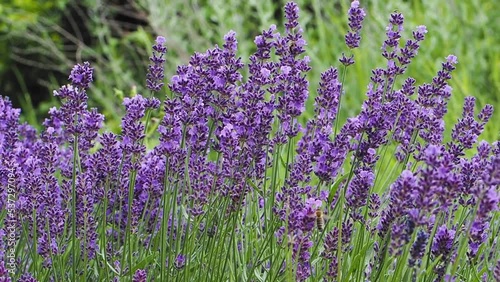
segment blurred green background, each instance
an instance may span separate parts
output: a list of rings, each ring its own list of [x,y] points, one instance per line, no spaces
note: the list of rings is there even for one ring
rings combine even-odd
[[[166,68],[167,80],[175,71],[177,65],[185,64],[194,51],[202,52],[216,44],[221,44],[224,34],[231,30],[236,31],[239,44],[239,54],[245,63],[255,49],[253,38],[274,23],[283,32],[283,7],[287,1],[239,0],[190,1],[186,0],[45,0],[3,0],[0,6],[0,94],[10,96],[15,105],[23,109],[23,119],[34,125],[40,124],[49,108],[58,104],[51,92],[66,83],[69,71],[75,63],[90,61],[95,69],[94,84],[89,92],[90,104],[105,114],[110,129],[118,129],[123,110],[118,96],[145,92],[145,76],[152,43],[157,35],[165,35],[169,49]],[[480,107],[487,103],[492,104],[496,109],[483,137],[490,142],[499,139],[500,125],[500,48],[500,0],[439,0],[391,1],[371,0],[361,2],[367,13],[362,34],[361,47],[355,52],[356,64],[347,71],[346,92],[341,113],[343,118],[358,114],[372,68],[384,66],[384,60],[380,53],[389,14],[398,9],[405,17],[404,40],[417,25],[427,25],[428,32],[417,56],[401,81],[408,76],[414,77],[418,84],[431,81],[447,54],[458,55],[459,63],[450,83],[454,90],[446,120],[449,132],[452,125],[461,114],[464,96],[475,95]],[[347,12],[351,0],[324,1],[314,0],[299,0],[300,22],[304,29],[304,36],[308,43],[306,54],[312,58],[312,70],[310,74],[311,94],[315,93],[320,73],[331,65],[339,67],[338,58],[346,49],[343,39],[347,26]],[[311,98],[305,116],[311,115]]]

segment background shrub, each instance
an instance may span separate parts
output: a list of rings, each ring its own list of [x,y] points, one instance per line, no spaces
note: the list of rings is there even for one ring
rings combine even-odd
[[[281,24],[283,20],[282,8],[286,1],[236,1],[214,0],[210,1],[158,0],[88,0],[82,1],[52,0],[45,1],[11,1],[0,5],[0,30],[3,34],[0,43],[0,88],[3,94],[14,98],[14,104],[22,106],[25,118],[33,124],[47,112],[48,105],[56,103],[49,94],[66,80],[66,74],[74,63],[91,61],[96,71],[94,88],[90,96],[90,104],[99,108],[111,122],[110,126],[116,129],[122,112],[115,107],[122,102],[115,97],[144,91],[144,73],[148,48],[157,34],[167,37],[169,49],[166,73],[168,79],[175,71],[175,66],[186,63],[191,53],[204,50],[217,43],[221,44],[223,35],[231,29],[235,30],[239,41],[239,55],[245,59],[253,50],[253,38],[272,23]],[[475,95],[481,107],[487,100],[494,105],[500,105],[500,18],[496,16],[500,3],[492,0],[442,1],[425,0],[394,2],[375,0],[363,2],[367,15],[362,33],[361,52],[355,53],[358,61],[349,93],[359,93],[349,95],[344,101],[347,105],[341,115],[352,115],[361,103],[370,74],[369,70],[383,61],[380,52],[381,38],[377,35],[385,29],[388,14],[397,9],[405,14],[405,35],[409,34],[412,27],[423,24],[429,29],[429,36],[422,46],[422,52],[409,70],[419,83],[429,78],[429,74],[437,70],[442,59],[450,53],[458,55],[459,63],[452,86],[454,90],[447,121],[452,122],[459,116],[465,95]],[[317,85],[320,72],[337,59],[343,47],[343,35],[347,29],[345,11],[351,1],[322,1],[303,0],[297,2],[302,7],[302,21],[308,43],[307,50],[312,59],[311,85]],[[496,140],[500,126],[497,122],[487,125],[486,140]],[[495,111],[494,120],[500,119],[500,111]],[[312,99],[307,108],[311,115]]]

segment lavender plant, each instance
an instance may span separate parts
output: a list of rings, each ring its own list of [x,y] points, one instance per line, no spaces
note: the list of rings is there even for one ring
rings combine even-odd
[[[500,258],[496,238],[499,232],[500,142],[488,143],[478,139],[494,110],[488,104],[475,116],[475,98],[466,97],[463,113],[447,138],[443,119],[452,90],[448,83],[458,60],[450,54],[430,83],[418,84],[405,74],[427,32],[424,26],[417,27],[405,42],[402,37],[404,17],[398,12],[391,13],[381,54],[388,61],[385,67],[374,69],[359,114],[344,121],[338,117],[350,67],[356,63],[353,50],[359,46],[365,13],[358,1],[353,1],[348,12],[349,30],[345,37],[346,51],[339,59],[339,68],[331,67],[323,73],[314,101],[314,116],[303,125],[300,120],[310,94],[307,74],[310,68],[300,25],[298,5],[291,2],[285,5],[285,30],[282,35],[273,25],[255,38],[256,50],[246,65],[237,55],[236,34],[231,31],[225,36],[223,45],[192,56],[188,65],[180,66],[170,81],[158,129],[151,146],[146,134],[151,124],[151,115],[161,107],[156,95],[163,95],[166,39],[160,36],[153,47],[147,78],[148,97],[140,94],[123,100],[126,113],[122,120],[122,132],[118,135],[105,131],[103,115],[87,107],[87,92],[91,92],[93,70],[89,63],[74,66],[69,77],[70,82],[53,93],[63,101],[61,107],[51,109],[40,133],[19,121],[20,111],[13,108],[8,98],[0,98],[0,179],[1,183],[0,274],[2,281],[345,281],[491,281],[500,279]]]

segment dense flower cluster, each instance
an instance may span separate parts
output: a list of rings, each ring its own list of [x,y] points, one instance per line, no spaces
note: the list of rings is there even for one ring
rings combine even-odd
[[[151,63],[148,68],[147,81],[146,79],[148,89],[152,91],[157,92],[161,89],[164,84],[163,82],[164,78],[164,68],[163,66],[165,62],[165,58],[164,57],[168,49],[164,45],[166,40],[163,36],[157,36],[156,43],[153,47],[153,51],[154,50],[153,54],[150,58]]]
[[[500,178],[500,142],[490,143],[478,140],[494,110],[488,104],[475,116],[475,98],[466,97],[462,116],[446,138],[444,119],[452,90],[448,83],[458,60],[451,54],[430,83],[416,84],[416,80],[408,76],[401,84],[396,83],[416,55],[427,31],[424,26],[417,27],[405,43],[401,44],[404,18],[398,11],[391,14],[382,48],[386,66],[372,71],[364,102],[358,115],[341,122],[337,116],[344,90],[339,69],[332,67],[323,72],[314,102],[314,117],[303,124],[299,121],[309,95],[309,57],[304,56],[306,43],[299,22],[299,7],[294,2],[285,5],[285,32],[281,35],[273,25],[255,38],[256,50],[246,66],[238,56],[236,34],[231,30],[224,38],[224,45],[193,55],[187,65],[179,66],[168,86],[173,95],[165,99],[155,141],[147,138],[150,114],[162,106],[159,99],[138,94],[122,100],[126,113],[122,120],[120,135],[104,131],[104,115],[86,105],[94,71],[88,62],[74,66],[69,77],[70,82],[53,93],[63,102],[59,108],[51,108],[40,133],[29,125],[20,123],[20,110],[14,109],[8,98],[0,97],[0,206],[5,210],[12,201],[8,187],[15,186],[16,218],[0,217],[4,223],[15,224],[19,271],[10,276],[22,281],[60,281],[95,278],[95,272],[112,281],[125,280],[139,282],[188,278],[192,269],[204,268],[198,277],[216,281],[255,279],[251,276],[303,281],[320,277],[338,281],[383,281],[389,273],[415,279],[421,274],[429,278],[454,280],[459,275],[473,275],[464,269],[478,266],[486,280],[500,279],[500,262],[492,235],[497,234]],[[165,37],[156,38],[147,77],[147,88],[158,93],[164,85]],[[348,12],[348,32],[344,39],[349,50],[360,46],[362,24],[366,14],[358,1],[353,1]],[[0,228],[0,281],[11,281],[5,260],[11,247],[7,241],[9,228]],[[341,56],[340,63],[345,66],[354,64],[354,57]],[[60,270],[72,270],[72,277]],[[367,267],[354,267],[354,262]]]

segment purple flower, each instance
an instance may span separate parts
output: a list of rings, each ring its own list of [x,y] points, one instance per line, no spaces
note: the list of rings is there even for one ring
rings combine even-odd
[[[125,115],[122,119],[122,133],[123,139],[122,146],[123,150],[135,154],[145,153],[145,146],[141,144],[141,140],[143,140],[145,136],[145,131],[144,124],[140,121],[145,115],[145,111],[148,109],[153,109],[159,107],[159,101],[155,98],[145,98],[139,94],[131,98],[125,98],[123,101],[126,111]]]
[[[489,223],[491,219],[491,212],[498,210],[498,205],[500,201],[500,195],[495,187],[491,187],[491,188],[483,192],[483,195],[479,203],[479,207],[469,233],[469,248],[468,257],[475,257],[480,246],[488,237]]]
[[[369,218],[374,219],[378,218],[379,214],[379,210],[381,203],[380,197],[378,194],[374,193],[370,195],[369,204],[369,210],[368,212]]]
[[[483,167],[483,169],[480,174],[483,181],[486,185],[492,186],[496,186],[500,185],[500,141],[494,142],[493,154]]]
[[[146,282],[147,280],[147,275],[146,271],[142,269],[137,269],[135,273],[132,280],[134,282]]]
[[[369,191],[374,182],[375,176],[371,170],[361,170],[355,174],[352,180],[349,185],[346,195],[347,202],[350,207],[355,211],[359,208],[365,206],[369,195]]]
[[[391,14],[389,24],[386,29],[387,38],[384,42],[382,48],[382,54],[386,59],[391,60],[395,59],[397,54],[397,50],[401,36],[401,33],[403,29],[404,16],[400,13],[396,12]]]
[[[435,235],[431,249],[432,254],[437,257],[441,255],[445,258],[449,256],[452,251],[453,246],[453,242],[455,238],[455,230],[446,228],[446,225],[441,225],[438,229]]]
[[[164,45],[166,41],[164,37],[158,36],[155,43],[152,48],[154,52],[150,58],[151,63],[148,68],[148,72],[146,82],[147,80],[147,87],[152,91],[157,92],[161,89],[164,84],[163,82],[164,76],[164,66],[165,60],[164,56],[167,52],[167,48]]]
[[[16,281],[21,282],[37,282],[38,280],[34,278],[34,277],[29,274],[23,274],[20,278],[20,279]]]
[[[120,145],[118,141],[118,136],[112,133],[103,133],[99,138],[99,142],[103,148],[97,152],[96,160],[96,173],[99,173],[101,179],[109,178],[109,180],[116,180],[117,178],[116,171],[118,171],[120,163],[120,157],[122,156],[122,152],[120,149]]]
[[[421,230],[417,233],[417,237],[411,248],[410,253],[409,265],[410,267],[417,266],[417,268],[420,264],[420,261],[424,254],[427,242],[429,235],[425,232]]]
[[[500,281],[500,260],[498,260],[494,269],[493,276],[496,281]]]
[[[411,216],[405,220],[404,215],[411,215],[411,210],[414,205],[414,196],[418,188],[418,181],[411,171],[407,170],[404,170],[399,177],[390,187],[390,201],[385,210],[383,210],[381,218],[377,228],[380,236],[385,236],[393,224],[397,225],[396,230],[398,234],[391,234],[392,238],[399,243],[394,245],[398,248],[403,244],[407,242],[413,230],[406,229],[403,227],[411,227],[407,224],[413,225],[415,223]]]
[[[11,282],[10,275],[8,274],[9,272],[5,265],[4,260],[0,261],[0,282]]]
[[[322,201],[317,199],[311,198],[310,198],[306,200],[306,209],[314,211],[321,208],[322,204]]]
[[[19,123],[20,109],[12,109],[12,104],[9,98],[0,96],[0,181],[3,187],[6,187],[8,182],[8,175],[12,170],[16,171],[17,164],[14,160],[16,159],[15,154],[16,148],[19,141],[18,129]],[[7,204],[7,188],[2,188],[0,196],[0,208],[5,209],[5,205]]]
[[[320,128],[322,133],[328,135],[332,133],[332,129],[331,126],[336,118],[338,111],[339,102],[341,94],[342,85],[338,79],[338,70],[334,68],[330,68],[322,73],[318,91],[318,95],[315,99],[315,109],[317,124]]]
[[[361,39],[360,32],[364,18],[366,15],[365,11],[361,8],[359,1],[355,0],[351,4],[350,8],[348,12],[348,23],[350,30],[345,36],[345,41],[347,46],[352,49],[359,47],[359,43]]]
[[[479,208],[476,215],[476,219],[489,219],[491,212],[498,210],[498,205],[500,201],[500,195],[496,187],[491,187],[485,191],[479,205]]]
[[[333,257],[333,258],[329,264],[328,266],[327,277],[332,278],[330,279],[334,279],[337,277],[338,267],[338,261],[336,257]]]
[[[331,231],[326,234],[326,237],[324,243],[324,249],[322,253],[321,252],[321,257],[325,258],[326,259],[332,259],[336,257],[337,256],[335,256],[338,245],[339,229],[335,226]]]
[[[443,277],[443,281],[446,282],[455,282],[456,280],[456,276],[452,276],[448,274],[447,274]]]
[[[480,246],[486,239],[488,235],[489,226],[489,222],[483,222],[476,220],[473,223],[469,232],[469,250],[467,254],[470,258],[471,258],[475,257]]]
[[[63,101],[61,108],[52,108],[41,132],[19,123],[20,111],[13,109],[9,99],[0,98],[0,183],[9,181],[6,176],[11,170],[18,193],[16,225],[36,231],[37,252],[43,260],[42,267],[49,267],[66,251],[69,205],[76,204],[76,235],[86,259],[96,260],[98,231],[102,229],[108,237],[105,255],[114,259],[120,256],[129,225],[140,246],[149,248],[157,242],[162,221],[167,223],[165,234],[180,242],[185,240],[188,232],[200,232],[211,238],[223,235],[225,219],[242,215],[242,226],[251,226],[248,204],[258,206],[263,217],[255,218],[265,232],[273,232],[282,248],[290,248],[291,260],[285,266],[294,269],[297,282],[324,272],[330,280],[336,278],[339,266],[349,262],[336,254],[354,255],[353,236],[359,236],[360,228],[366,228],[374,253],[398,255],[407,247],[409,268],[418,268],[429,243],[433,262],[439,280],[454,257],[454,242],[467,238],[469,244],[468,259],[484,260],[477,254],[490,234],[492,215],[498,210],[500,175],[500,143],[477,142],[493,112],[488,104],[476,115],[474,98],[466,97],[462,117],[453,129],[450,143],[444,144],[444,118],[452,89],[447,83],[457,62],[456,56],[449,55],[432,82],[418,86],[411,76],[402,83],[395,82],[415,57],[428,30],[419,25],[405,43],[400,43],[404,17],[398,13],[391,14],[382,51],[387,61],[385,68],[373,69],[361,112],[338,129],[336,123],[343,88],[336,68],[330,68],[322,74],[314,105],[314,117],[302,126],[301,116],[309,95],[308,73],[310,58],[304,55],[306,44],[298,19],[298,4],[288,3],[285,7],[285,34],[280,34],[273,25],[255,38],[256,52],[249,58],[248,79],[244,79],[245,65],[237,55],[236,33],[232,30],[225,35],[223,45],[193,55],[188,64],[179,67],[168,85],[173,95],[165,100],[163,119],[158,127],[159,144],[148,152],[143,119],[149,110],[160,107],[160,100],[137,95],[123,100],[126,112],[122,122],[121,134],[101,133],[104,117],[95,109],[88,109],[86,92],[92,81],[92,69],[89,63],[74,66],[69,77],[71,83],[53,93]],[[384,191],[370,191],[375,181],[375,169],[384,174],[384,164],[377,164],[386,144],[397,143],[396,157],[400,164],[397,180]],[[165,37],[156,38],[147,75],[147,88],[160,92],[164,82]],[[358,47],[365,13],[357,1],[353,1],[349,10],[349,30],[344,40],[350,49]],[[460,204],[465,211],[478,207],[467,235],[443,224],[457,221],[454,215]],[[319,233],[316,228],[316,212],[324,203],[326,212],[348,210],[344,218],[333,218],[332,229]],[[286,178],[282,182],[267,181],[274,165],[281,165],[280,161],[286,162]],[[177,254],[169,264],[180,271],[188,265],[189,254]],[[134,272],[133,281],[147,281],[147,266]],[[0,228],[0,257],[5,257],[5,232]],[[354,63],[354,55],[343,55],[340,61],[346,66]],[[115,268],[119,273],[133,269],[116,261]],[[377,261],[372,260],[364,272],[369,277]],[[5,265],[0,264],[0,280],[7,280]],[[496,241],[484,255],[493,259]],[[0,207],[6,208],[5,188],[0,197]],[[478,153],[469,159],[466,150],[475,147]],[[215,222],[210,222],[214,211],[224,216]],[[221,202],[224,210],[213,209],[214,199]],[[269,211],[279,225],[269,226]],[[333,182],[340,186],[335,195],[330,195]],[[347,178],[339,177],[345,168],[352,173]],[[35,281],[32,276],[25,274],[20,281]],[[433,239],[428,237],[434,226],[438,229]],[[379,186],[383,187],[386,176],[381,174]],[[29,267],[29,260],[20,262],[24,268]],[[494,274],[500,277],[500,261]],[[237,249],[242,250],[242,241],[237,239]],[[375,224],[380,238],[374,238]],[[126,197],[130,186],[130,202]],[[338,201],[345,193],[346,201]]]
[[[488,122],[491,117],[493,113],[493,106],[488,104],[487,104],[481,111],[477,116],[480,121],[484,124]]]
[[[312,272],[311,266],[309,262],[300,262],[302,263],[298,263],[297,267],[296,276],[296,281],[304,281],[309,277],[311,276],[311,272]]]
[[[41,167],[40,183],[42,187],[40,192],[42,196],[37,200],[39,201],[43,199],[40,211],[40,216],[47,219],[49,230],[53,241],[55,242],[54,238],[62,234],[64,230],[65,220],[64,214],[67,212],[62,199],[67,199],[67,196],[62,193],[61,188],[55,176],[58,154],[57,140],[52,127],[48,127],[42,134],[40,139],[45,143],[39,153],[41,163],[40,167]],[[43,233],[46,228],[42,228],[39,232]]]
[[[463,149],[471,149],[477,141],[477,139],[484,129],[484,126],[491,116],[492,112],[492,108],[490,105],[486,105],[478,116],[479,122],[477,122],[474,116],[475,98],[470,96],[465,98],[465,99],[462,117],[455,125],[452,131],[452,138],[455,143],[449,145],[452,146],[453,152],[457,157],[463,155]]]
[[[54,96],[59,97],[63,99],[63,103],[59,109],[55,109],[50,113],[50,120],[54,120],[56,119],[61,120],[63,125],[65,126],[66,132],[70,135],[80,134],[84,131],[81,125],[82,114],[86,111],[87,107],[87,96],[84,90],[80,90],[76,88],[71,85],[66,85],[61,87],[58,91],[54,91]],[[51,121],[46,121],[47,124]]]
[[[277,78],[276,85],[269,89],[270,93],[274,95],[282,93],[278,98],[278,106],[280,123],[282,128],[280,134],[287,136],[295,136],[298,132],[298,123],[293,119],[297,117],[305,110],[305,102],[309,94],[308,89],[309,85],[305,75],[310,69],[309,63],[310,61],[309,57],[299,58],[300,55],[305,52],[304,46],[305,42],[302,35],[302,30],[297,23],[299,9],[296,3],[290,2],[285,5],[285,16],[287,20],[285,24],[286,29],[286,33],[284,37],[278,36],[275,43],[276,54],[280,59],[279,68],[285,70]],[[278,134],[277,141],[282,137]]]
[[[291,31],[298,26],[298,22],[299,14],[298,16],[299,10],[297,3],[290,2],[285,5],[285,18],[287,19],[287,23],[285,23],[285,28],[286,26],[287,31]]]
[[[93,188],[95,179],[90,171],[85,172],[85,173],[77,175],[76,184],[76,199],[72,199],[76,202],[76,214],[77,236],[80,241],[81,247],[90,259],[94,258],[97,248],[97,222],[94,216],[94,205],[99,201],[95,196]]]
[[[335,176],[332,171],[329,171],[330,166],[334,166],[337,164],[325,163],[329,161],[325,155],[333,151],[329,149],[333,145],[330,136],[332,133],[332,124],[336,117],[340,95],[341,85],[338,80],[338,73],[336,69],[330,68],[321,75],[320,87],[318,90],[318,95],[315,100],[315,118],[307,123],[306,127],[303,131],[304,134],[297,144],[296,155],[296,159],[290,175],[290,179],[287,181],[290,186],[294,186],[301,182],[309,182],[309,175],[313,169],[314,162],[317,161],[317,174],[325,181]]]
[[[413,32],[413,39],[407,40],[404,47],[400,49],[400,53],[397,57],[397,61],[399,62],[400,66],[396,67],[393,72],[398,75],[402,74],[406,71],[406,67],[410,64],[412,59],[417,55],[420,44],[420,41],[424,40],[424,37],[427,32],[426,26],[418,26]]]
[[[353,221],[351,220],[347,220],[347,221],[342,223],[342,243],[345,249],[346,248],[347,250],[347,246],[350,242],[352,237],[353,227]]]
[[[418,184],[413,195],[413,202],[418,209],[419,216],[414,220],[419,224],[423,224],[426,220],[424,214],[430,214],[437,215],[439,211],[446,212],[451,207],[459,196],[462,190],[462,185],[460,174],[456,169],[456,165],[454,161],[454,156],[441,145],[429,145],[424,149],[420,149],[424,152],[418,157],[426,164],[418,169]]]
[[[352,32],[348,32],[345,36],[345,41],[347,46],[351,49],[353,49],[359,47],[359,43],[361,39],[361,36],[357,33]]]
[[[350,56],[346,56],[343,52],[342,55],[338,62],[342,63],[346,67],[355,63],[354,56],[352,53]]]
[[[76,65],[73,69],[69,78],[73,84],[63,86],[58,90],[54,92],[54,96],[58,97],[64,101],[59,109],[51,109],[50,113],[50,118],[44,122],[44,126],[53,127],[56,131],[63,126],[62,137],[68,139],[66,140],[72,143],[75,135],[83,135],[81,150],[86,151],[93,145],[92,140],[96,138],[97,132],[100,128],[104,117],[94,109],[89,112],[87,108],[87,98],[86,90],[89,86],[92,80],[93,70],[88,62],[85,62],[84,65]]]
[[[296,279],[298,281],[303,281],[307,279],[311,274],[311,266],[309,262],[311,255],[309,250],[314,245],[309,235],[297,234],[294,238],[292,259],[296,262],[297,266],[297,270]]]
[[[90,85],[90,84],[93,80],[93,70],[90,66],[90,62],[84,62],[83,66],[79,64],[74,66],[69,77],[69,79],[74,86],[81,89],[88,89]]]
[[[177,269],[180,269],[184,267],[186,262],[186,256],[181,254],[180,254],[176,256],[175,262],[174,264]]]
[[[394,223],[390,226],[390,235],[391,235],[390,239],[391,239],[389,247],[389,253],[392,255],[397,256],[402,254],[402,246],[407,243],[407,237],[405,233],[406,230],[408,226],[409,225],[398,218],[396,218]]]
[[[175,156],[175,155],[180,153],[180,148],[182,136],[182,106],[180,100],[177,99],[171,100],[166,99],[164,105],[164,110],[165,114],[158,128],[160,145],[156,147],[157,153],[161,155]],[[175,157],[171,159],[175,160]]]

